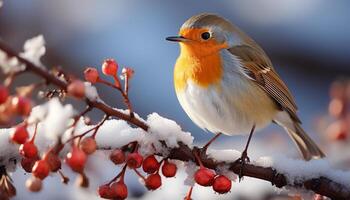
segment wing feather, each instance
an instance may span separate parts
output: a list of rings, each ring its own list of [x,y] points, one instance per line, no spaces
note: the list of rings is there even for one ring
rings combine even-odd
[[[239,45],[241,46],[235,46],[227,50],[238,58],[242,63],[242,70],[248,78],[255,82],[264,90],[279,104],[282,109],[287,111],[294,120],[300,123],[300,119],[298,117],[296,113],[298,108],[297,107],[294,99],[289,90],[285,84],[274,69],[271,62],[266,55],[262,49],[258,48],[254,48],[250,46],[246,45]]]

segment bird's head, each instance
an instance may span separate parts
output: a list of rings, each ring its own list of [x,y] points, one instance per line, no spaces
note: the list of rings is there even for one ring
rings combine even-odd
[[[203,13],[190,18],[184,23],[180,29],[178,36],[167,37],[167,41],[179,42],[181,47],[181,53],[187,53],[193,56],[201,57],[210,55],[218,52],[222,49],[230,48],[232,46],[240,44],[242,40],[241,35],[242,33],[227,20],[217,15],[213,14]]]

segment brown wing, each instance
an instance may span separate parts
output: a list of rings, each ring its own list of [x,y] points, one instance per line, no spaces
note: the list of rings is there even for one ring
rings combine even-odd
[[[246,73],[247,77],[259,84],[259,86],[263,89],[280,105],[282,109],[287,111],[294,120],[300,123],[300,120],[297,115],[297,107],[294,99],[289,90],[285,84],[281,79],[274,69],[271,62],[263,51],[259,48],[255,48],[245,45],[240,45],[228,49],[232,54],[238,57],[242,63],[242,67],[244,72]]]

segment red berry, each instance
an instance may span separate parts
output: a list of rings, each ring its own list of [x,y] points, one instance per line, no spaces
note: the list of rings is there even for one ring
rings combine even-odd
[[[84,74],[86,82],[87,81],[92,83],[96,83],[99,79],[99,75],[98,72],[96,68],[92,68],[90,67],[86,69],[85,68]]]
[[[118,66],[117,62],[113,59],[106,59],[103,64],[102,67],[102,71],[105,75],[110,76],[115,76],[117,74]]]
[[[117,165],[120,164],[124,163],[125,161],[125,154],[122,150],[118,149],[116,149],[112,151],[109,158],[110,158],[110,159],[113,163]]]
[[[138,153],[130,153],[127,157],[127,164],[129,168],[134,169],[141,167],[143,159],[143,157]]]
[[[9,95],[8,89],[4,86],[2,85],[0,85],[0,104],[1,104],[5,103]]]
[[[23,124],[22,124],[20,125],[19,125],[15,128],[11,134],[11,140],[16,143],[18,144],[22,144],[26,142],[28,137],[29,137],[29,134],[27,130],[27,125]]]
[[[114,182],[110,187],[110,188],[112,192],[113,198],[115,198],[119,200],[123,200],[127,198],[128,194],[128,189],[126,185],[123,181],[117,181],[119,182]]]
[[[160,164],[157,160],[154,155],[151,155],[149,156],[144,159],[142,167],[143,167],[144,172],[149,173],[147,174],[151,174],[155,172],[159,169],[160,165]]]
[[[27,97],[15,96],[17,97],[13,97],[11,101],[12,106],[14,107],[17,113],[18,114],[24,116],[28,116],[30,113],[32,108],[32,104],[30,99],[26,98]]]
[[[61,161],[57,154],[56,154],[51,150],[46,153],[45,154],[43,157],[44,161],[45,159],[49,165],[50,169],[50,171],[55,172],[57,172],[60,168],[61,170]]]
[[[67,89],[67,93],[70,95],[79,99],[83,98],[85,95],[85,86],[83,82],[79,80],[75,80],[73,81],[68,85]]]
[[[102,198],[108,199],[112,199],[114,198],[113,193],[111,189],[108,185],[101,185],[100,187],[99,185],[98,192],[99,196]]]
[[[162,167],[162,172],[165,177],[174,177],[176,174],[177,170],[177,166],[173,163],[171,163],[166,160],[165,161]]]
[[[155,190],[159,188],[162,184],[160,175],[157,172],[156,174],[152,174],[147,177],[145,181],[145,184],[148,190]]]
[[[30,141],[28,142],[27,142],[23,144],[19,147],[20,154],[27,158],[35,158],[38,154],[38,150],[35,144],[31,141]]]
[[[80,143],[80,149],[83,151],[88,155],[89,155],[95,152],[97,148],[97,144],[95,139],[91,137],[86,137],[88,138],[84,138]]]
[[[201,169],[197,170],[194,176],[195,182],[202,186],[210,186],[212,185],[214,180],[215,174],[213,171],[206,168],[199,168]]]
[[[122,69],[122,74],[130,79],[132,78],[134,74],[134,70],[132,68],[128,67]]]
[[[71,152],[68,153],[66,158],[66,162],[70,167],[73,171],[80,173],[83,171],[87,160],[87,157],[85,153],[81,150],[78,147],[74,146]]]
[[[49,174],[50,170],[49,165],[45,160],[39,160],[37,161],[36,161],[33,167],[32,172],[34,176],[42,180],[46,178]]]
[[[31,173],[34,165],[37,160],[40,160],[37,157],[33,158],[24,158],[26,157],[22,158],[21,163],[22,168],[26,171],[26,172]]]
[[[42,188],[42,183],[41,179],[33,177],[32,177],[28,179],[27,180],[25,184],[28,190],[30,190],[32,192],[39,192]]]
[[[347,140],[348,136],[347,132],[343,131],[341,132],[339,132],[335,134],[334,139],[335,140],[339,141],[343,141]]]
[[[217,193],[223,194],[229,192],[231,190],[231,186],[232,186],[231,180],[229,180],[226,176],[220,175],[216,177],[213,183],[213,187],[214,191],[219,192]]]

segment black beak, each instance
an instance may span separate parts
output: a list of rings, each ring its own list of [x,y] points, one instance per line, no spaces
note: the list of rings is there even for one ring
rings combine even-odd
[[[188,40],[189,39],[184,38],[186,37],[180,36],[170,36],[172,37],[167,37],[166,40],[174,42],[184,42]]]

